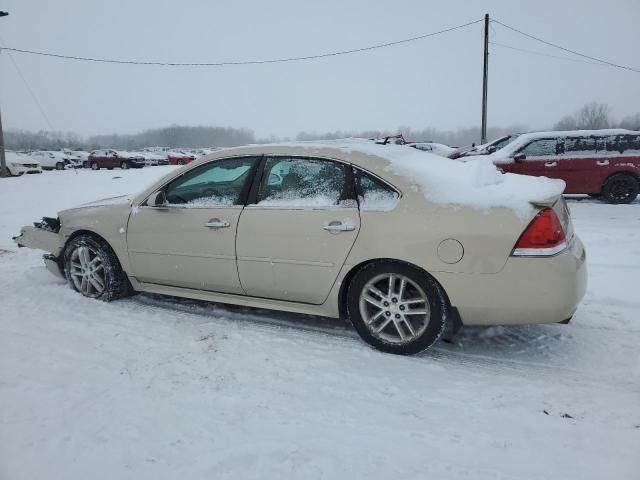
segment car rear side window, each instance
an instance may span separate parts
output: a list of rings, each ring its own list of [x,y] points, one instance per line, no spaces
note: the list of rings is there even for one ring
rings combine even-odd
[[[287,157],[276,157],[267,159],[258,195],[257,204],[263,206],[322,208],[347,205],[346,168],[343,164],[329,160],[319,159]]]
[[[567,137],[564,142],[564,148],[565,156],[569,156],[592,155],[596,153],[596,137]]]
[[[249,181],[252,177],[253,168],[258,160],[254,157],[237,158],[218,160],[197,168],[180,177],[169,184],[165,191],[167,202],[171,205],[177,205],[189,208],[211,208],[224,207],[243,204],[249,185]]]
[[[395,190],[377,178],[358,169],[354,169],[357,195],[360,208],[364,210],[388,210],[394,207],[399,197],[399,193]]]

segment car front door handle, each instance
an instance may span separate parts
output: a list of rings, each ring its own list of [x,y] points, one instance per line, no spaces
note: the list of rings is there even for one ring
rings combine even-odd
[[[598,160],[597,159],[596,164],[600,166],[606,166],[610,164],[609,160]]]
[[[355,230],[356,227],[354,225],[347,223],[338,222],[334,221],[335,222],[331,222],[323,227],[324,230],[332,232],[338,232],[351,231]]]
[[[555,161],[549,161],[544,163],[545,167],[553,167],[557,166],[557,162]]]
[[[226,228],[230,226],[230,224],[228,221],[224,221],[217,218],[214,218],[210,220],[205,224],[206,227],[211,228],[217,229],[218,228]]]

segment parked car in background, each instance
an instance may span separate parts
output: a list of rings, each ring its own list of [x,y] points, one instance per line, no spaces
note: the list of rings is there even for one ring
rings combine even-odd
[[[73,158],[73,167],[76,168],[87,167],[86,162],[89,156],[89,152],[81,150],[77,150],[63,149],[62,151],[69,156]]]
[[[193,154],[179,150],[172,150],[167,152],[166,153],[169,164],[174,165],[185,165],[193,161],[197,157]]]
[[[6,150],[5,153],[6,166],[11,176],[19,176],[25,174],[42,173],[42,169],[40,163],[29,156],[12,151]]]
[[[478,170],[438,156],[423,162],[424,154],[402,146],[379,146],[365,140],[319,145],[300,144],[253,146],[218,152],[177,170],[137,194],[83,205],[22,229],[15,239],[17,245],[46,250],[45,262],[50,271],[66,279],[73,290],[86,297],[108,301],[137,291],[349,319],[364,340],[380,350],[398,354],[414,354],[436,343],[447,325],[531,324],[569,321],[586,289],[585,251],[574,229],[562,194],[563,182],[517,175],[499,176],[492,164],[483,165],[486,181],[478,187]]]
[[[566,183],[565,194],[588,194],[614,204],[629,203],[635,200],[640,190],[640,132],[620,129],[608,129],[606,130],[594,130],[523,133],[498,151],[484,157],[489,158],[505,172],[561,179]]]
[[[73,164],[75,158],[61,151],[32,151],[27,155],[40,164],[43,170],[64,170],[69,165]]]
[[[397,135],[388,136],[377,138],[371,138],[370,140],[374,141],[377,144],[387,145],[391,144],[396,145],[403,145],[407,143],[403,135],[398,133]]]
[[[112,169],[118,167],[122,169],[135,168],[142,168],[145,164],[145,160],[141,155],[131,152],[109,149],[103,149],[99,150],[95,150],[91,152],[87,161],[90,168],[94,170],[98,170],[102,168]]]
[[[145,164],[147,166],[169,165],[169,163],[166,155],[162,153],[150,151],[144,151],[140,152],[135,152],[144,158]]]
[[[521,134],[512,134],[500,137],[488,143],[477,145],[473,144],[469,146],[461,147],[454,150],[449,156],[449,158],[456,159],[461,157],[479,155],[486,155],[491,154],[501,149],[517,138]]]
[[[404,145],[414,148],[418,150],[424,151],[436,154],[440,156],[447,157],[457,150],[455,147],[451,147],[447,145],[442,144],[433,142],[409,142]]]

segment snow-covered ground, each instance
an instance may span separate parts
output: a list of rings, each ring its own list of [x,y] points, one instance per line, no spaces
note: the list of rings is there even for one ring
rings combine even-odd
[[[415,357],[398,357],[371,350],[344,322],[143,295],[107,304],[82,298],[44,269],[39,252],[14,247],[11,238],[21,226],[76,204],[136,191],[175,166],[122,171],[62,171],[0,181],[0,325],[0,479],[314,479],[427,479],[639,479],[640,469],[640,203],[617,207],[585,199],[570,200],[576,229],[586,245],[590,276],[587,296],[570,325],[467,329],[456,344],[440,343],[435,349]]]

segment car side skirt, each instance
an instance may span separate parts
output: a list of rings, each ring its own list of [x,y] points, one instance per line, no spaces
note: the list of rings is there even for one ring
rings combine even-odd
[[[311,315],[330,317],[337,317],[324,305],[315,305],[239,295],[213,292],[161,285],[149,283],[142,283],[131,277],[129,277],[135,291],[158,294],[221,303],[257,308],[290,312]]]

